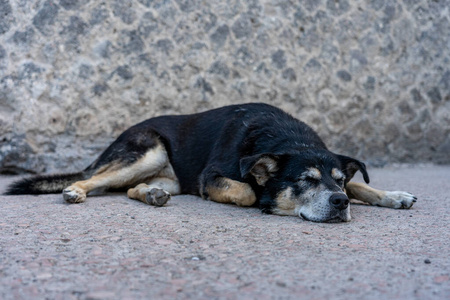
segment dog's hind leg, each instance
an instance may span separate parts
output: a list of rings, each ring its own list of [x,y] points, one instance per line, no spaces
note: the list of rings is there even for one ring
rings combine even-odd
[[[159,143],[156,146],[149,149],[138,159],[132,162],[122,161],[119,159],[102,165],[89,179],[81,181],[77,181],[63,191],[63,196],[66,201],[72,203],[79,203],[85,201],[87,193],[93,190],[103,188],[122,188],[132,186],[147,179],[155,176],[161,172],[169,163],[168,155],[163,145]]]
[[[147,204],[157,206],[162,206],[169,201],[172,195],[176,195],[180,194],[180,186],[172,167],[170,162],[157,176],[146,183],[142,183],[133,188],[130,188],[127,192],[128,198],[138,200]]]
[[[349,182],[346,186],[346,192],[349,198],[356,199],[370,204],[384,207],[395,208],[411,208],[417,199],[415,196],[409,193],[400,191],[384,191],[375,189],[363,183]]]

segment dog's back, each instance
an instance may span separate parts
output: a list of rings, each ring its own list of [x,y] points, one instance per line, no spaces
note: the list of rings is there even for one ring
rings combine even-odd
[[[239,159],[245,155],[258,153],[269,152],[273,153],[285,151],[285,149],[326,148],[325,144],[311,128],[278,108],[262,103],[251,103],[247,104],[228,106],[192,115],[170,116],[164,116],[150,119],[135,126],[139,132],[156,132],[165,146],[171,163],[180,182],[182,193],[198,194],[198,179],[205,166],[216,161],[226,161],[227,166],[225,171],[230,178],[238,179],[240,174],[239,167]]]

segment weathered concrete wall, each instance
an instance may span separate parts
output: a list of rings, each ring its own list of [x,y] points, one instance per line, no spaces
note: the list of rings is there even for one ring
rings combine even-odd
[[[86,167],[111,140],[130,125],[155,115],[170,113],[189,113],[233,103],[263,101],[280,107],[311,124],[335,151],[356,156],[374,164],[390,162],[450,162],[450,0],[390,0],[353,1],[347,0],[264,1],[214,0],[137,0],[133,1],[61,0],[0,0],[0,168],[2,172],[23,170],[39,172],[70,171]]]

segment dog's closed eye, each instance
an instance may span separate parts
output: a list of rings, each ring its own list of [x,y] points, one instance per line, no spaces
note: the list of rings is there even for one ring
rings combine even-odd
[[[304,181],[314,184],[318,184],[320,182],[320,178],[308,176],[304,177],[299,178],[301,179],[299,180]]]
[[[301,180],[314,181],[320,181],[322,177],[320,170],[314,167],[310,167],[312,168],[308,168],[307,171],[303,172],[300,177],[299,179]]]
[[[331,175],[334,180],[340,185],[344,185],[343,184],[345,180],[345,176],[344,173],[340,170],[336,168],[333,168],[331,172]]]

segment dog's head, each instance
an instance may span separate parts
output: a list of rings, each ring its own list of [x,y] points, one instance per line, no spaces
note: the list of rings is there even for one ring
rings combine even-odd
[[[264,190],[259,204],[262,209],[272,213],[284,215],[296,215],[310,221],[325,222],[350,221],[351,217],[348,197],[345,193],[345,186],[358,170],[362,172],[365,182],[370,182],[364,163],[350,157],[338,155],[326,150],[308,150],[284,154],[263,154],[242,158],[240,162],[241,177],[253,179]]]

